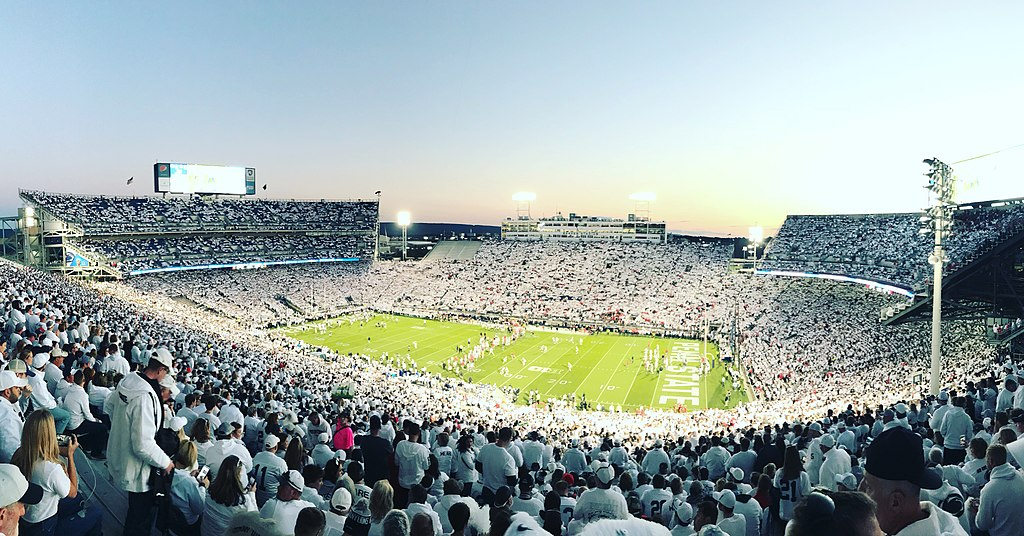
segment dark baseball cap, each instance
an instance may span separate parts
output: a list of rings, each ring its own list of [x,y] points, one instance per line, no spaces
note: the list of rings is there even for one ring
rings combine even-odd
[[[921,436],[903,427],[895,427],[880,434],[870,445],[867,450],[866,471],[877,478],[893,481],[907,481],[924,489],[938,489],[942,483],[941,478],[933,472],[927,469],[923,453],[923,441]]]
[[[501,486],[495,491],[492,506],[504,506],[508,505],[513,496],[511,488],[508,486]]]

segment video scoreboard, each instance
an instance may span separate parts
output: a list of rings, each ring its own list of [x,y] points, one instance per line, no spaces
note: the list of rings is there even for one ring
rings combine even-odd
[[[256,172],[255,168],[194,164],[170,163],[155,163],[154,168],[155,193],[249,195],[256,195]]]

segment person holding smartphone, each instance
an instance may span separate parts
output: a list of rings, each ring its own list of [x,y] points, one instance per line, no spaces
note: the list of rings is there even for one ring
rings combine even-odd
[[[205,508],[202,518],[200,532],[202,536],[218,536],[225,534],[232,518],[239,512],[257,512],[255,494],[255,483],[249,483],[249,479],[244,470],[244,466],[237,456],[230,455],[221,463],[218,472],[209,489],[205,503]]]
[[[75,436],[64,436],[66,444],[59,444],[53,417],[47,410],[36,410],[28,416],[23,430],[21,446],[13,455],[12,462],[28,480],[43,489],[43,496],[39,503],[28,507],[22,520],[20,534],[24,536],[44,535],[49,536],[59,533],[63,535],[84,535],[97,536],[101,534],[102,514],[98,507],[91,507],[83,511],[81,500],[75,501],[78,494],[78,479],[74,457],[79,444]],[[58,505],[61,511],[58,515]]]
[[[174,458],[175,471],[171,486],[171,501],[172,509],[170,517],[170,526],[172,531],[179,536],[200,536],[201,518],[205,510],[205,503],[208,489],[210,485],[209,472],[209,466],[205,466],[201,469],[196,468],[197,452],[195,444],[190,441],[184,441],[180,446]]]

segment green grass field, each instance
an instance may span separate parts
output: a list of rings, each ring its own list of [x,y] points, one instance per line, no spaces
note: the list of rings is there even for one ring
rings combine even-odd
[[[743,385],[733,392],[731,381],[722,384],[722,377],[727,375],[726,366],[717,361],[718,347],[708,343],[708,356],[715,365],[707,376],[698,375],[703,342],[693,340],[608,334],[583,335],[542,331],[530,331],[507,346],[499,345],[476,360],[473,370],[464,370],[461,377],[471,381],[521,389],[519,402],[526,402],[526,393],[536,390],[541,400],[575,393],[578,400],[584,395],[592,408],[622,405],[623,410],[633,410],[639,407],[675,408],[679,403],[690,410],[707,407],[728,408],[748,400]],[[408,354],[417,367],[448,376],[456,375],[441,366],[457,353],[457,346],[475,346],[481,336],[509,335],[507,331],[467,324],[379,314],[362,322],[356,319],[334,319],[332,325],[319,322],[285,330],[288,335],[313,345],[328,347],[340,353],[361,353],[380,360],[386,351],[391,359]],[[645,371],[643,364],[644,348],[665,354],[669,362],[661,373]],[[507,374],[498,372],[504,367],[508,369]]]

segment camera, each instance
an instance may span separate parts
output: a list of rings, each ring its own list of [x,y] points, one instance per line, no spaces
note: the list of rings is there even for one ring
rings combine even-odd
[[[64,434],[57,434],[57,443],[59,447],[64,447],[68,446],[71,442],[71,436]]]

